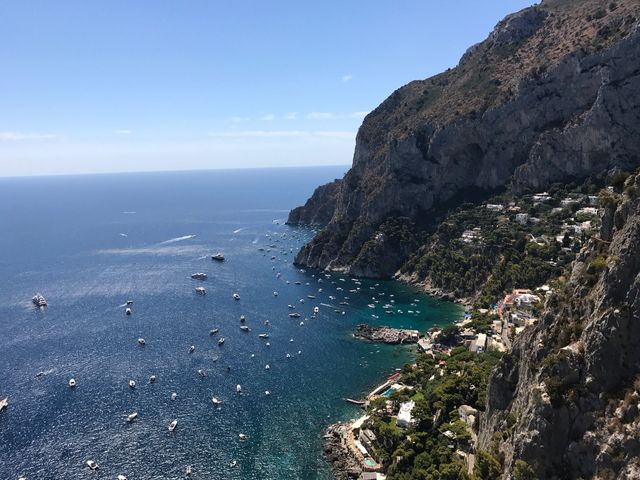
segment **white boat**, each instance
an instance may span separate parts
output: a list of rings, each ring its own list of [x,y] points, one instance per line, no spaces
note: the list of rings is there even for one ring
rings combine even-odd
[[[248,438],[246,434],[240,433],[239,436],[239,440],[242,441],[246,441]]]
[[[288,306],[289,309],[295,309],[295,306],[291,305],[290,303]]]
[[[155,383],[156,379],[156,376],[155,375],[151,375],[149,379],[149,383],[151,384]]]
[[[131,423],[132,422],[133,422],[138,415],[138,413],[137,412],[133,412],[127,416],[127,422]]]
[[[196,294],[201,295],[205,295],[206,293],[206,291],[204,287],[196,287],[195,290]]]
[[[245,325],[242,325],[241,324],[240,329],[245,332],[249,332],[250,330],[250,328],[249,327]]]
[[[270,324],[269,320],[265,320],[264,323],[265,326],[271,325]]]
[[[173,392],[171,395],[171,400],[175,401],[177,397],[177,393]]]
[[[278,292],[276,291],[274,291],[273,294],[276,298],[278,296]]]
[[[239,319],[241,323],[245,322],[246,318],[245,315],[241,314],[239,318]]]
[[[193,273],[191,276],[192,279],[201,280],[205,280],[208,278],[207,274],[202,272],[197,272],[199,273]]]
[[[133,301],[132,300],[128,300],[124,303],[128,306],[132,305],[133,303]]]
[[[185,472],[187,476],[191,475],[192,471],[192,469],[191,465],[188,465],[186,468],[186,472]]]
[[[132,314],[132,312],[131,308],[128,308],[128,306],[125,310],[125,314],[128,316]]]
[[[241,394],[242,393],[242,389],[240,384],[237,384],[236,386],[236,390],[237,394]]]
[[[269,370],[270,368],[269,364],[266,364],[265,367],[266,370]]]
[[[315,306],[313,310],[314,314],[318,314],[320,310],[319,307]]]
[[[117,480],[127,480],[127,477],[124,475],[118,475],[117,478]]]
[[[224,344],[225,340],[224,337],[221,337],[218,341],[218,343],[220,346]]]
[[[203,371],[205,370],[199,369],[197,372],[199,376],[204,377],[206,376],[206,373]]]
[[[218,333],[219,331],[219,329],[218,328],[214,328],[209,331],[209,335],[213,336],[214,335]]]
[[[75,379],[71,378],[68,383],[69,387],[73,388],[76,387],[76,383]]]
[[[269,396],[270,395],[270,391],[268,390],[266,390],[265,393],[266,396]]]
[[[87,460],[86,463],[88,467],[92,470],[96,470],[99,468],[98,465],[95,461],[91,460]]]
[[[233,293],[233,296],[232,294],[233,299],[237,301],[240,300],[240,295],[237,293]]]
[[[177,420],[173,420],[168,427],[169,431],[173,432],[175,429],[177,425]]]
[[[221,402],[218,398],[214,397],[213,396],[211,400],[213,405],[217,408],[220,406]]]
[[[43,307],[47,306],[47,302],[43,295],[39,293],[37,293],[32,299],[32,301],[36,307],[40,308]]]
[[[302,326],[304,326],[304,322],[302,320],[299,325]]]
[[[211,256],[211,259],[215,261],[224,261],[225,259],[224,255],[221,253],[219,252]]]
[[[146,344],[145,339],[143,338],[138,338],[138,343],[143,346]]]
[[[8,397],[4,398],[5,399],[0,400],[0,411],[4,410],[8,405]]]
[[[257,336],[260,338],[267,339],[269,338],[269,334],[265,333],[262,333]]]
[[[317,297],[314,295],[307,295],[307,298],[311,299],[315,299]]]
[[[189,349],[189,353],[193,353],[195,350],[195,346],[193,345],[191,345]]]
[[[130,379],[128,383],[129,387],[133,389],[136,387],[136,384],[134,380]]]
[[[301,315],[299,313],[295,312],[291,313],[289,313],[289,317],[294,318],[300,318]]]
[[[229,467],[231,468],[235,468],[237,466],[237,462],[236,460],[232,460],[231,462],[230,460]]]

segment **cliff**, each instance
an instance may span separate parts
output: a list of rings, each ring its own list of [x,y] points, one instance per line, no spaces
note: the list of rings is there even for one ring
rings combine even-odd
[[[600,235],[590,239],[575,261],[570,280],[548,300],[539,324],[523,332],[515,341],[512,352],[503,358],[489,381],[486,413],[481,419],[478,449],[489,453],[501,464],[503,479],[519,478],[517,472],[527,471],[534,474],[528,478],[567,479],[580,478],[623,479],[640,478],[640,417],[638,407],[640,399],[640,258],[640,177],[634,175],[627,179],[623,194],[611,194],[602,199],[605,207]]]
[[[429,79],[412,82],[399,89],[367,116],[358,132],[352,167],[342,180],[317,190],[307,204],[290,212],[289,224],[320,223],[327,226],[296,255],[296,264],[373,277],[390,277],[421,244],[423,232],[428,232],[448,209],[465,201],[480,199],[507,188],[517,192],[543,189],[552,182],[575,179],[614,168],[632,171],[640,164],[640,75],[640,3],[630,0],[607,2],[592,0],[548,0],[503,19],[485,41],[470,48],[456,67]]]

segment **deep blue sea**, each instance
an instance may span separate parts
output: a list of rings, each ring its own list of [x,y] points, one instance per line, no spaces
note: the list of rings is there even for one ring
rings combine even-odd
[[[301,271],[292,265],[294,255],[314,232],[284,225],[289,209],[303,203],[317,185],[343,175],[345,167],[315,168],[124,174],[0,179],[0,398],[9,397],[10,406],[0,414],[0,479],[115,479],[120,473],[131,479],[184,478],[186,465],[192,465],[194,479],[331,479],[331,474],[320,453],[326,424],[359,416],[359,408],[342,401],[346,397],[357,398],[414,356],[410,347],[382,346],[353,340],[350,332],[360,322],[426,329],[435,323],[445,324],[458,318],[459,308],[430,299],[407,287],[390,282],[356,281],[336,274],[327,279],[321,271]],[[30,298],[40,291],[50,304],[38,311]],[[397,315],[384,315],[382,305],[393,299]],[[213,262],[209,255],[221,251],[227,257],[224,263]],[[84,462],[93,458],[101,468],[92,473]],[[250,332],[240,331],[240,314],[245,315]],[[192,280],[193,272],[207,272],[207,281]],[[133,300],[131,317],[124,314],[124,301]],[[132,411],[140,414],[132,424],[125,420]],[[289,303],[302,318],[290,319]],[[212,395],[222,400],[219,410],[212,406]],[[179,420],[174,433],[166,428],[173,419]],[[196,286],[206,287],[205,296],[195,295]],[[75,390],[68,387],[70,377],[78,382]],[[321,310],[316,318],[310,318],[314,306]],[[139,336],[147,340],[144,348],[137,343]],[[269,340],[258,338],[258,333],[269,333]],[[137,382],[135,390],[128,386],[129,378]],[[158,377],[155,385],[147,382],[151,375]],[[236,384],[242,385],[242,395],[236,395]]]

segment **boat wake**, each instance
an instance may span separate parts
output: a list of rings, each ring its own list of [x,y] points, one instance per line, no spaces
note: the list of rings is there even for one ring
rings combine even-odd
[[[159,243],[159,245],[165,245],[174,243],[194,238],[197,236],[194,234],[191,235],[187,235],[170,239]]]
[[[244,228],[240,228],[233,231],[234,234],[240,233],[241,231],[246,230],[247,227],[242,227]]]

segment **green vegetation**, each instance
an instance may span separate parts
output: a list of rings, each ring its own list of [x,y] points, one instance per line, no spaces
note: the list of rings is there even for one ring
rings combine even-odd
[[[478,355],[459,347],[453,349],[450,356],[438,355],[434,358],[429,355],[420,355],[417,360],[417,368],[404,368],[400,382],[415,388],[392,393],[390,398],[396,405],[412,399],[416,403],[412,413],[415,423],[407,430],[399,428],[393,418],[385,416],[383,410],[386,399],[378,399],[368,407],[372,414],[371,426],[378,439],[380,460],[390,463],[387,474],[389,480],[446,479],[474,478],[467,476],[463,461],[456,455],[456,450],[469,451],[471,433],[465,422],[459,418],[457,409],[461,405],[468,405],[479,410],[484,410],[487,383],[491,371],[502,355],[492,350]]]

